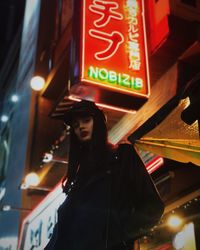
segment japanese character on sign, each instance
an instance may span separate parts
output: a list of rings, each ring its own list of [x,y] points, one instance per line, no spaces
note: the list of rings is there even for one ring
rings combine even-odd
[[[135,24],[133,23],[129,23],[129,27],[128,32],[130,32],[135,33],[139,31],[139,29],[135,27]],[[136,20],[137,20],[137,19],[136,18]]]
[[[111,57],[115,54],[119,47],[122,42],[123,44],[124,39],[123,35],[120,33],[116,31],[115,31],[110,34],[97,30],[91,29],[89,32],[90,35],[98,39],[104,40],[108,42],[109,43],[108,47],[104,50],[100,52],[96,52],[95,54],[95,58],[99,60],[105,60]]]
[[[130,57],[130,61],[129,68],[136,69],[134,70],[139,70],[141,66],[141,64],[140,60],[135,60],[131,58],[131,55]]]
[[[31,242],[31,246],[32,245],[31,249],[34,249],[35,247],[39,247],[41,244],[42,228],[42,221],[40,221],[39,226],[35,231],[31,229],[31,240],[30,238]]]
[[[139,33],[136,33],[132,34],[134,33],[129,33],[129,37],[130,41],[136,42],[137,40],[138,42]]]
[[[53,233],[53,229],[56,223],[57,219],[56,212],[53,217],[53,215],[51,216],[49,216],[47,226],[47,238],[50,239]]]
[[[136,42],[131,41],[127,44],[129,44],[129,57],[130,61],[129,68],[136,69],[134,70],[139,70],[141,65],[140,56],[139,44]]]
[[[94,0],[92,5],[89,6],[90,11],[91,11],[100,15],[100,18],[95,21],[94,24],[96,27],[100,27],[105,26],[109,23],[111,18],[118,20],[122,20],[123,19],[123,15],[121,13],[114,11],[119,8],[119,6],[116,2],[110,1]]]
[[[141,66],[140,50],[139,37],[140,37],[138,25],[138,15],[139,7],[137,1],[133,2],[127,1],[127,6],[128,14],[127,18],[129,27],[128,28],[128,36],[129,40],[128,41],[129,61],[129,68],[133,69],[134,70],[140,70]]]

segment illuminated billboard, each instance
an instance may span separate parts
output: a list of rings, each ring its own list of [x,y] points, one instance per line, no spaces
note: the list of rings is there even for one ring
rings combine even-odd
[[[145,33],[144,10],[144,4],[142,0],[114,0],[110,1],[96,0],[83,0],[82,13],[81,48],[80,53],[81,57],[80,62],[81,65],[80,80],[85,83],[112,91],[134,96],[145,97],[149,97],[150,92],[147,53]]]
[[[22,225],[19,239],[18,250],[25,250],[30,249],[39,250],[44,249],[52,235],[54,226],[57,221],[57,210],[64,201],[66,197],[65,193],[63,193],[62,186],[60,182],[31,212],[23,221]]]

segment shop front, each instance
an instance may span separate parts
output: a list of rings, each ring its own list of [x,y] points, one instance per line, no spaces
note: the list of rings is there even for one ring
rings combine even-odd
[[[153,228],[151,230],[148,235],[140,239],[140,249],[143,250],[187,250],[198,250],[200,246],[200,240],[199,242],[200,234],[200,216],[199,212],[200,208],[200,196],[198,196],[188,201],[185,203],[181,204],[181,200],[176,203],[176,207],[170,211],[166,212],[159,224]]]

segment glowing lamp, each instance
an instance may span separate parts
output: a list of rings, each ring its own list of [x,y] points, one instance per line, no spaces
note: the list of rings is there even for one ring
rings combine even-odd
[[[43,77],[39,76],[34,76],[31,80],[30,84],[32,89],[36,91],[38,91],[42,90],[45,84],[45,81]]]
[[[19,98],[18,95],[14,94],[11,96],[11,101],[14,103],[18,102]]]
[[[1,121],[5,123],[6,122],[7,122],[9,118],[8,117],[7,115],[2,115],[1,117]]]
[[[37,186],[39,184],[40,180],[39,176],[35,173],[33,172],[29,173],[25,178],[25,182],[26,186]]]
[[[171,215],[173,216],[170,216],[167,222],[168,225],[172,228],[178,228],[182,223],[182,219],[179,217],[175,215]]]
[[[53,159],[53,155],[50,153],[45,153],[43,160],[44,163],[48,163],[52,161]]]

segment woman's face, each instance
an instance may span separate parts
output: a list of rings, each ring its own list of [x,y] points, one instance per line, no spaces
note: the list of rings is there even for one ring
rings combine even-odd
[[[77,117],[73,120],[72,125],[72,126],[74,130],[75,134],[80,141],[82,142],[86,142],[91,140],[92,139],[93,125],[94,121],[92,116],[86,116],[84,117]]]

